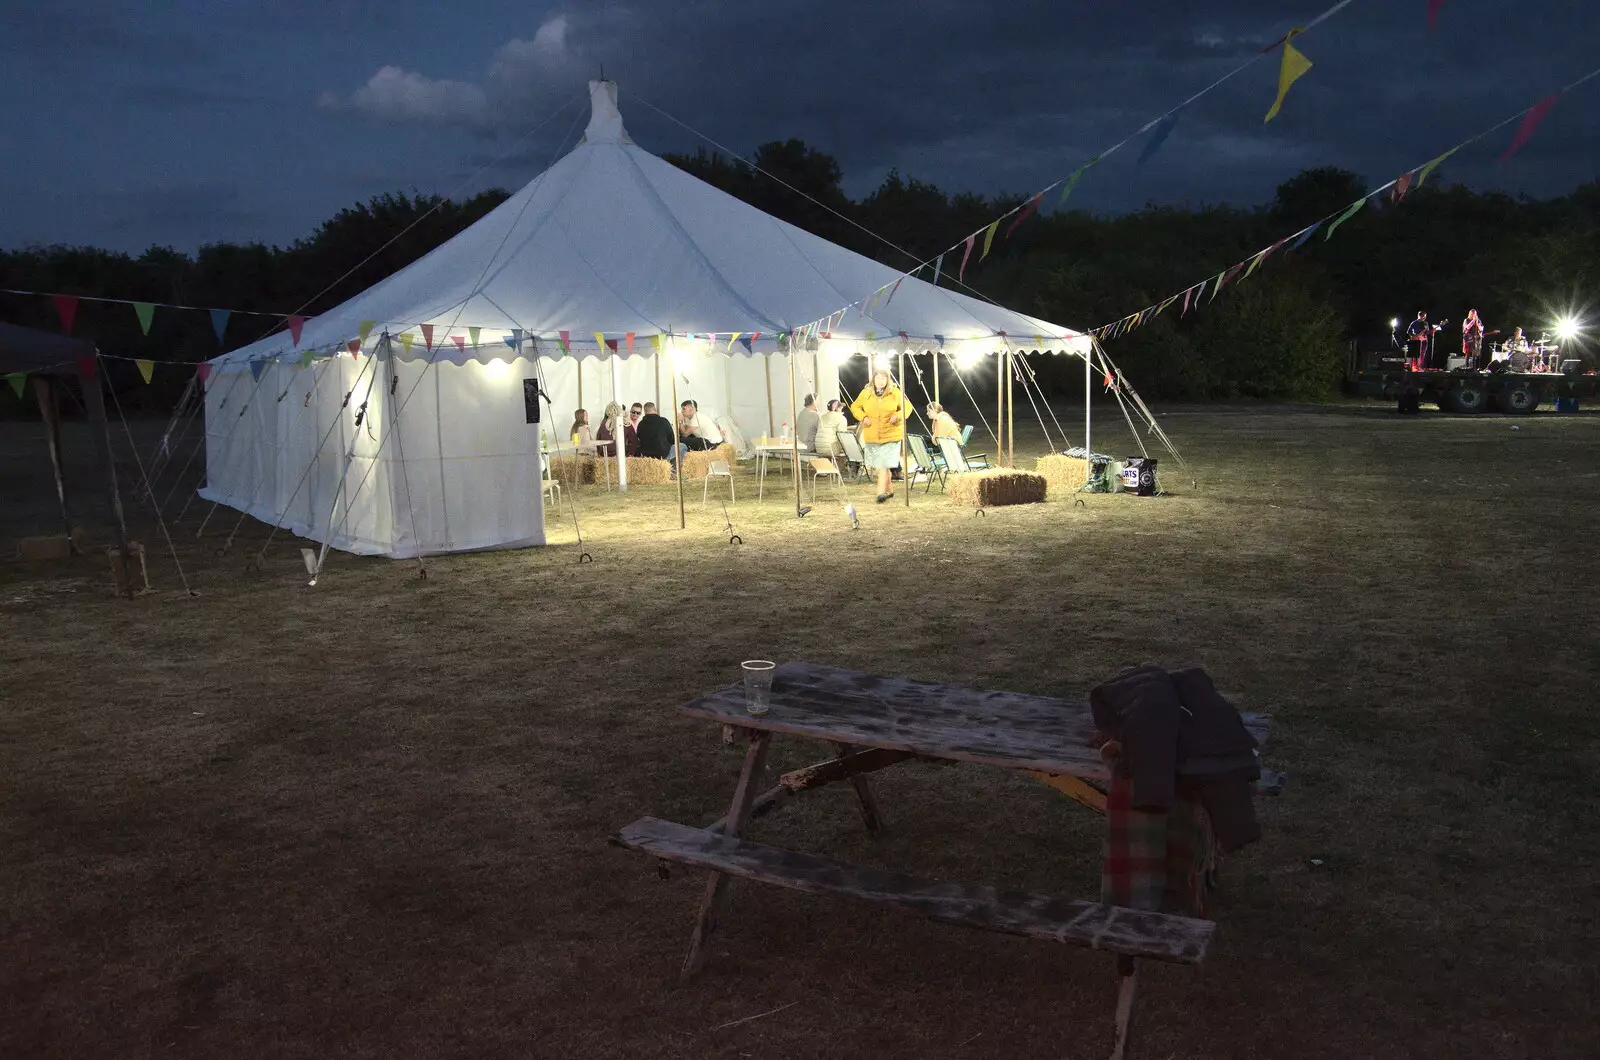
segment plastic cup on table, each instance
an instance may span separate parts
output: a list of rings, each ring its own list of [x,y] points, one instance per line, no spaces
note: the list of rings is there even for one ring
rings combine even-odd
[[[764,660],[752,660],[741,663],[745,693],[746,712],[753,716],[761,716],[767,714],[770,708],[770,698],[775,668],[775,663]]]

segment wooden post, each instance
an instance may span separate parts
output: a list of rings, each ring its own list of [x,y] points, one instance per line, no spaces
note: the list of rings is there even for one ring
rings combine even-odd
[[[613,430],[613,448],[618,467],[617,480],[619,492],[627,492],[627,458],[625,440],[627,409],[620,400],[620,375],[617,356],[613,354],[610,359],[611,367],[612,401],[618,405],[623,406]],[[599,349],[604,350],[603,344]]]
[[[856,793],[864,824],[870,834],[877,836],[882,828],[882,817],[874,793],[866,776],[851,772],[849,779]],[[853,747],[846,743],[835,743],[838,754],[837,762],[844,764],[854,753]]]
[[[906,392],[905,360],[906,356],[903,348],[898,358],[899,376],[898,390],[901,396],[897,413],[901,419],[900,461],[905,499],[905,506],[910,509],[913,477],[908,464],[908,436],[909,424],[905,417]]]
[[[76,553],[77,546],[72,537],[72,526],[65,484],[64,467],[61,442],[59,409],[57,405],[54,379],[45,375],[34,375],[31,380],[35,400],[44,422],[59,508],[63,523],[63,528],[69,542],[69,549]]]
[[[1006,380],[1007,402],[1007,467],[1014,467],[1014,447],[1015,443],[1014,430],[1014,381],[1016,370],[1015,353],[1008,347],[1006,354],[1007,365]]]
[[[763,358],[768,416],[768,430],[765,436],[769,438],[775,433],[775,422],[770,365],[770,358]],[[731,359],[729,365],[729,376],[731,379]]]
[[[933,383],[934,385],[933,398],[936,403],[941,403],[940,392],[939,352],[934,349],[931,353]]]
[[[659,413],[661,402],[660,358],[658,354],[652,356],[655,380],[655,402]]]
[[[106,469],[108,493],[115,524],[125,595],[132,600],[134,589],[128,564],[129,554],[128,539],[118,484],[108,416],[106,410],[100,376],[100,359],[97,353],[80,361],[79,374],[82,381],[86,408],[92,421],[97,425],[102,458]],[[88,362],[87,369],[82,362]]]
[[[1092,468],[1091,459],[1092,455],[1091,440],[1092,421],[1091,416],[1092,381],[1092,367],[1090,353],[1094,349],[1091,345],[1091,350],[1084,353],[1085,369],[1085,458],[1086,484],[1092,477]]]
[[[740,836],[747,821],[764,765],[770,737],[769,732],[753,731],[750,735],[747,753],[722,834],[736,838]],[[692,935],[690,948],[682,967],[682,977],[687,979],[702,969],[706,961],[705,945],[715,928],[727,880],[723,873],[714,872],[708,880],[700,909],[700,916]]]
[[[1005,351],[997,351],[997,415],[995,428],[997,435],[997,452],[996,466],[1004,466],[1006,461],[1005,446],[1006,435],[1005,428]]]
[[[795,353],[791,350],[788,355],[791,417],[790,423],[792,460],[795,491],[795,505],[797,518],[802,518],[801,475],[799,460],[799,450]]]
[[[1117,960],[1119,983],[1116,1010],[1116,1036],[1111,1060],[1127,1060],[1131,1045],[1137,989],[1137,970],[1134,958],[1127,955],[1118,955]]]
[[[577,370],[577,407],[584,408],[583,385],[583,363],[582,359],[575,359]]]
[[[674,458],[677,463],[676,474],[678,499],[680,511],[680,529],[686,529],[686,519],[684,499],[684,461],[682,452],[678,447],[680,440],[677,426],[679,413],[678,396],[676,381],[677,374],[675,348],[672,344],[674,339],[669,335],[666,340],[668,344],[670,386],[673,403],[671,422],[673,428]],[[659,386],[659,363],[657,373]]]

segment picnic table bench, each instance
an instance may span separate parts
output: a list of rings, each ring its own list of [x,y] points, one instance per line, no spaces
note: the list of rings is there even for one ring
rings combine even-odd
[[[686,978],[703,968],[728,877],[736,876],[810,893],[839,895],[945,922],[1104,950],[1117,955],[1119,980],[1113,1060],[1127,1056],[1137,990],[1137,958],[1195,965],[1204,960],[1217,925],[1210,920],[960,883],[933,881],[752,842],[742,837],[748,823],[804,792],[846,779],[854,789],[866,829],[877,834],[883,820],[867,774],[908,759],[977,763],[1023,772],[1102,814],[1110,771],[1096,748],[1089,705],[1022,693],[977,690],[791,661],[776,668],[769,714],[748,715],[742,683],[731,685],[681,706],[682,714],[722,725],[726,734],[744,733],[749,744],[728,814],[702,829],[646,817],[619,830],[612,842],[657,858],[711,870],[682,972]],[[818,738],[835,746],[834,758],[783,774],[770,790],[758,792],[772,735],[781,734]],[[1264,744],[1269,719],[1244,714],[1245,726]]]

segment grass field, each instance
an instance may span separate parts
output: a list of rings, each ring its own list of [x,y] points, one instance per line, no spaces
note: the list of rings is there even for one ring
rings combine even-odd
[[[795,658],[982,686],[1078,696],[1122,664],[1199,661],[1250,707],[1276,714],[1266,761],[1292,775],[1286,794],[1263,805],[1266,839],[1224,865],[1218,944],[1203,969],[1151,967],[1141,1005],[1140,1057],[1593,1057],[1599,1054],[1600,718],[1595,698],[1600,416],[1400,419],[1384,409],[1175,409],[1162,420],[1199,476],[1164,475],[1168,498],[1115,496],[973,514],[918,492],[910,511],[851,488],[864,525],[853,532],[829,493],[805,522],[744,480],[731,516],[744,545],[729,545],[721,511],[692,499],[684,532],[669,488],[575,496],[593,564],[580,565],[565,511],[551,548],[413,563],[336,556],[310,589],[291,541],[275,541],[264,573],[244,569],[267,533],[247,523],[225,557],[212,555],[236,520],[222,509],[196,543],[197,506],[176,535],[196,597],[181,593],[171,561],[152,550],[153,595],[112,599],[104,559],[0,566],[0,1057],[1102,1057],[1109,1052],[1114,979],[1107,955],[935,925],[865,907],[737,883],[707,974],[683,987],[675,979],[703,882],[692,870],[661,880],[649,860],[607,847],[610,831],[644,814],[701,824],[724,813],[741,754],[672,708],[735,675],[741,658]],[[867,839],[848,788],[823,790],[758,823],[755,838],[914,871],[1092,898],[1098,890],[1099,819],[1042,787],[989,769],[903,765],[878,775],[890,835]],[[37,432],[13,424],[0,438],[7,537],[52,529]],[[779,767],[821,758],[818,747],[778,742]],[[1099,440],[1120,453],[1129,443],[1107,418]]]

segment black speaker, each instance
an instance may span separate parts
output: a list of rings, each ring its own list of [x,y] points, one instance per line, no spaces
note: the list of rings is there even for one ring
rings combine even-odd
[[[531,425],[540,423],[540,390],[537,378],[525,378],[523,382],[523,390],[525,417],[525,422]]]

